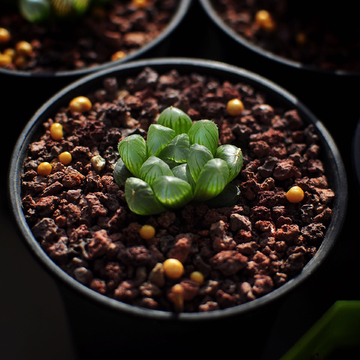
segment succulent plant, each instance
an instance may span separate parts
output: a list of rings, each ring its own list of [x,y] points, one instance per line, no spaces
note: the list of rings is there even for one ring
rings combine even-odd
[[[70,17],[84,14],[94,0],[20,0],[18,4],[20,12],[24,18],[31,22],[38,22],[45,21],[49,19],[60,18],[68,18]],[[99,1],[105,2],[108,0],[96,0],[99,4]]]
[[[219,134],[216,124],[209,120],[200,120],[193,123],[189,116],[181,110],[174,107],[168,107],[160,115],[156,124],[149,125],[146,141],[141,135],[133,134],[121,140],[118,146],[120,157],[115,166],[113,174],[117,184],[121,185],[125,183],[125,196],[130,210],[140,215],[151,215],[160,213],[167,210],[181,208],[191,201],[198,202],[204,202],[211,206],[219,207],[236,205],[239,194],[239,188],[232,182],[239,173],[242,167],[243,161],[241,148],[228,144],[218,146]]]

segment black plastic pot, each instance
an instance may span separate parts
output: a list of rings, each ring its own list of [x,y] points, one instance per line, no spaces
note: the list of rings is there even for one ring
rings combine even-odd
[[[173,17],[166,28],[153,40],[137,50],[128,54],[125,58],[114,61],[110,61],[93,67],[83,69],[66,71],[61,71],[53,73],[33,73],[21,70],[16,71],[0,68],[0,77],[1,83],[6,83],[12,86],[10,90],[5,94],[9,96],[14,96],[18,101],[22,94],[34,95],[34,91],[37,93],[38,97],[31,96],[31,101],[38,101],[34,110],[36,110],[40,104],[47,100],[52,95],[68,84],[83,76],[87,75],[94,72],[99,71],[130,61],[141,58],[148,58],[158,56],[166,56],[167,50],[169,46],[169,37],[184,19],[192,3],[192,0],[180,0],[179,5]]]
[[[20,70],[16,71],[0,68],[0,82],[3,87],[1,103],[2,118],[8,123],[9,131],[6,143],[2,143],[0,148],[2,153],[8,158],[13,144],[19,134],[17,130],[21,128],[41,105],[62,88],[81,77],[97,71],[101,71],[120,64],[137,59],[168,56],[169,48],[171,44],[171,39],[179,26],[187,15],[192,4],[192,0],[180,0],[178,8],[172,19],[162,33],[149,43],[120,60],[106,62],[97,66],[80,70],[64,71],[52,73],[33,73]]]
[[[307,280],[323,263],[331,251],[340,233],[345,217],[347,201],[346,173],[336,145],[322,123],[296,98],[282,88],[262,77],[242,69],[222,63],[186,58],[168,59],[164,58],[131,62],[87,76],[69,85],[54,96],[38,110],[23,130],[14,148],[9,171],[9,203],[18,229],[30,251],[48,273],[52,275],[59,287],[67,310],[75,344],[80,358],[111,358],[115,356],[136,355],[165,358],[175,355],[184,356],[194,355],[211,356],[222,356],[230,351],[242,352],[251,349],[252,358],[257,359],[261,358],[265,342],[283,299]],[[299,275],[272,292],[256,300],[231,308],[205,313],[176,313],[152,310],[131,306],[104,296],[84,286],[69,276],[50,260],[34,237],[25,220],[21,202],[21,177],[28,144],[32,141],[43,122],[53,115],[62,106],[68,104],[70,99],[81,94],[87,93],[100,87],[104,78],[111,76],[122,78],[138,75],[146,65],[163,74],[175,68],[180,74],[195,73],[212,76],[232,82],[244,82],[267,94],[269,103],[279,105],[287,109],[297,109],[304,122],[314,125],[317,131],[322,152],[322,158],[330,186],[336,194],[331,222],[328,226],[324,240],[316,254]]]
[[[203,10],[212,23],[212,29],[208,30],[212,32],[215,60],[222,61],[242,67],[261,75],[273,81],[282,86],[299,98],[304,104],[310,108],[317,117],[321,119],[337,142],[344,138],[349,130],[348,125],[353,126],[358,119],[357,90],[360,79],[360,72],[336,70],[329,70],[307,65],[279,56],[252,43],[237,33],[227,24],[223,20],[214,8],[210,0],[198,0]],[[342,121],[346,122],[346,127],[342,125]]]
[[[352,146],[352,155],[354,174],[355,177],[357,188],[360,195],[360,120],[359,120],[357,125],[353,139]]]

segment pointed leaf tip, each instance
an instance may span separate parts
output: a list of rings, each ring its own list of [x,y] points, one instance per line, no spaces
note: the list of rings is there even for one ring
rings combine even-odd
[[[123,161],[125,165],[134,176],[140,177],[140,168],[147,158],[147,149],[145,139],[139,135],[135,134],[127,137],[120,141],[118,147],[119,154]]]
[[[243,164],[243,160],[242,151],[241,149],[233,145],[229,144],[225,144],[218,147],[215,154],[215,157],[223,159],[227,164],[229,168],[230,174],[229,178],[229,182],[233,180],[239,173],[241,170]]]
[[[174,130],[170,128],[163,126],[159,124],[151,124],[149,127],[147,137],[147,146],[149,155],[158,156],[163,149],[169,144],[176,134]]]
[[[173,176],[173,174],[169,166],[162,160],[161,159],[154,156],[150,156],[143,164],[141,168],[139,173],[141,178],[151,186],[156,179],[161,176]]]
[[[131,177],[126,180],[125,187],[125,196],[129,207],[131,211],[139,215],[153,215],[158,214],[167,210],[160,202],[156,197],[152,189],[149,184],[142,180],[138,178]]]
[[[156,179],[153,183],[153,188],[155,195],[162,204],[168,208],[172,209],[179,208],[184,206],[192,199],[193,195],[191,185],[187,182],[179,178],[172,176],[163,176]]]
[[[188,132],[192,125],[192,121],[188,115],[180,109],[175,107],[171,106],[162,111],[157,121],[158,124],[165,126],[174,130],[177,135]]]
[[[218,146],[219,138],[219,134],[217,126],[213,121],[207,120],[200,120],[195,122],[189,130],[188,133],[190,139],[190,143],[192,144],[196,143],[204,146],[208,148],[211,152],[214,155]]]
[[[201,172],[197,181],[194,194],[194,200],[199,201],[205,201],[210,199],[221,193],[225,187],[228,183],[229,175],[229,170],[227,165],[225,161],[219,158],[215,158],[208,161]]]

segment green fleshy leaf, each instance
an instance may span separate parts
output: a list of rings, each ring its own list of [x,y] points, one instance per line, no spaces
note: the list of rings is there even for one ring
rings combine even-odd
[[[185,163],[183,164],[182,164],[175,166],[172,170],[174,176],[179,178],[183,180],[188,182],[188,180],[186,172],[187,164]]]
[[[162,176],[173,176],[173,174],[169,166],[162,160],[161,159],[154,156],[150,156],[143,164],[141,168],[140,169],[140,178],[144,180],[146,182],[151,186],[152,186],[154,180],[159,177]]]
[[[191,175],[195,182],[198,180],[200,172],[201,172],[205,165],[209,160],[213,159],[213,155],[212,154],[208,148],[202,145],[196,144],[194,144],[190,146],[190,150],[187,163],[190,171]]]
[[[49,17],[51,5],[49,0],[20,0],[19,3],[19,9],[22,16],[26,19],[31,22],[39,22],[44,20],[48,18]]]
[[[179,208],[184,206],[192,199],[193,195],[191,185],[187,182],[179,178],[172,176],[163,176],[158,178],[154,181],[152,186],[156,197],[165,207],[172,209]]]
[[[231,181],[238,175],[241,170],[243,163],[243,161],[242,150],[234,145],[226,144],[218,147],[215,154],[215,157],[223,159],[228,165],[230,172],[229,181]]]
[[[158,156],[162,150],[166,147],[175,136],[176,135],[174,130],[164,126],[156,124],[151,124],[149,127],[147,137],[147,144],[148,152],[149,156],[153,155],[154,156]]]
[[[189,164],[184,163],[172,168],[173,175],[183,180],[188,182],[192,187],[192,189],[195,189],[195,182],[191,175],[188,165]]]
[[[126,180],[125,187],[125,196],[129,207],[131,211],[137,214],[142,215],[154,215],[166,211],[166,209],[159,201],[156,197],[152,189],[149,184],[142,180],[134,177],[131,177]]]
[[[73,0],[51,0],[51,3],[53,8],[56,15],[60,17],[65,17],[69,15],[73,12],[74,8],[74,5]]]
[[[133,134],[121,140],[118,146],[119,153],[124,162],[126,167],[131,171],[134,176],[140,177],[139,172],[140,174],[140,168],[147,158],[147,150],[146,143],[143,137],[137,134]]]
[[[179,165],[179,164],[174,161],[170,159],[162,159],[170,168],[171,170],[175,167]]]
[[[217,158],[215,158],[208,161],[201,172],[195,187],[194,200],[199,201],[205,201],[210,199],[221,193],[227,184],[229,177],[229,171],[228,166],[224,160]]]
[[[230,183],[226,185],[224,189],[220,194],[209,200],[205,203],[210,207],[216,208],[223,207],[231,207],[236,205],[239,199],[240,194],[240,190],[239,187],[232,183]]]
[[[90,0],[73,0],[74,8],[77,14],[81,15],[81,14],[85,13],[88,8],[90,4]]]
[[[191,144],[197,143],[206,147],[210,150],[213,155],[214,155],[218,146],[219,136],[218,128],[214,122],[209,120],[200,120],[195,123],[191,127],[188,132]]]
[[[179,164],[182,163],[186,163],[190,149],[189,135],[185,134],[181,134],[174,137],[172,141],[163,149],[159,155],[161,159],[171,160]]]
[[[174,130],[177,135],[188,132],[192,125],[192,121],[188,115],[184,112],[176,107],[171,106],[162,111],[156,123],[165,126]]]
[[[92,3],[95,5],[103,5],[111,2],[111,0],[92,0]]]
[[[116,183],[120,186],[125,183],[125,182],[127,178],[132,176],[132,174],[127,168],[124,163],[122,159],[120,158],[116,163],[113,172],[113,176]]]

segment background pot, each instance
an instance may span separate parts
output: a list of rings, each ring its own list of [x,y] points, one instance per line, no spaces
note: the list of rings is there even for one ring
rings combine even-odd
[[[237,33],[226,24],[215,10],[210,0],[198,0],[202,10],[210,21],[207,27],[212,39],[212,51],[207,54],[209,59],[217,60],[243,67],[267,78],[282,86],[300,99],[326,126],[332,135],[336,143],[339,144],[354,131],[358,116],[357,88],[360,80],[360,72],[326,70],[309,66],[281,57],[262,48],[252,43]],[[348,146],[342,155],[347,166],[351,166],[350,161],[350,147]],[[350,12],[345,12],[348,19]]]
[[[36,73],[20,70],[9,70],[4,68],[0,68],[0,79],[2,83],[11,84],[11,88],[9,88],[5,95],[7,100],[14,100],[13,104],[18,104],[19,99],[22,99],[22,104],[26,105],[27,111],[26,115],[32,115],[37,108],[52,95],[68,84],[85,75],[127,62],[135,59],[167,56],[171,42],[168,37],[176,30],[187,14],[192,3],[192,0],[179,0],[177,8],[172,18],[165,29],[158,36],[148,43],[137,50],[128,54],[125,58],[114,61],[110,61],[93,67],[78,70],[60,71],[52,73]],[[32,91],[36,91],[35,103]],[[16,109],[10,109],[9,114]]]
[[[199,355],[211,355],[225,351],[228,345],[234,343],[238,347],[248,346],[252,348],[254,358],[259,358],[264,350],[266,340],[283,299],[302,285],[325,261],[339,236],[345,217],[347,198],[347,186],[341,182],[346,178],[345,170],[336,146],[331,137],[321,122],[293,96],[273,83],[248,71],[224,64],[193,59],[158,59],[133,62],[92,74],[70,85],[57,94],[41,107],[27,124],[16,143],[11,161],[9,177],[9,195],[11,208],[18,228],[32,254],[56,280],[65,303],[74,337],[80,356],[94,355],[102,343],[101,354],[103,359],[106,354],[112,356],[124,353],[141,354],[152,353],[166,354],[171,350],[183,355],[189,354],[195,345]],[[185,313],[177,315],[134,307],[110,299],[90,290],[67,275],[49,259],[33,236],[25,221],[21,208],[20,183],[24,156],[28,145],[44,120],[54,114],[59,107],[68,103],[71,98],[98,88],[101,84],[103,79],[109,76],[125,77],[137,75],[146,66],[150,66],[160,74],[176,68],[181,74],[196,73],[214,76],[220,79],[232,82],[245,82],[267,93],[269,103],[282,105],[286,108],[297,108],[305,123],[314,123],[318,133],[326,172],[329,176],[329,184],[336,194],[332,219],[323,242],[314,258],[306,265],[301,274],[278,289],[263,297],[248,303],[236,307],[209,313]]]
[[[1,116],[8,124],[8,130],[6,142],[1,142],[0,149],[6,159],[10,156],[12,148],[19,134],[17,130],[21,128],[41,105],[53,95],[65,86],[81,77],[97,71],[103,70],[135,59],[168,56],[173,44],[171,37],[177,36],[177,32],[181,23],[187,15],[192,4],[192,0],[179,0],[179,5],[173,17],[166,28],[153,40],[137,50],[131,53],[121,60],[111,61],[104,63],[94,67],[84,69],[51,73],[33,73],[20,70],[16,71],[0,68],[0,82],[4,87],[1,100]],[[5,186],[5,182],[1,179],[3,186]]]

